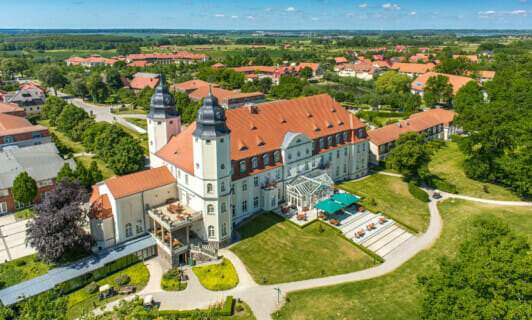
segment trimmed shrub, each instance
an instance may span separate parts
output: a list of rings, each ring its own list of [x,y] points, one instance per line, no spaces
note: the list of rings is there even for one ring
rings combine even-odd
[[[240,312],[244,310],[244,307],[242,305],[238,305],[235,307],[235,311]]]
[[[456,185],[453,184],[446,181],[440,180],[435,180],[434,183],[436,188],[442,191],[455,194],[456,192],[457,194]]]
[[[408,189],[411,195],[415,197],[417,199],[424,202],[428,202],[429,198],[428,194],[423,190],[416,186],[416,185],[414,181],[410,181],[408,184]]]
[[[115,283],[119,286],[125,285],[129,283],[130,281],[130,277],[126,274],[121,274],[115,279]]]
[[[88,294],[92,294],[97,292],[99,288],[98,284],[96,282],[92,282],[86,286],[86,291]]]

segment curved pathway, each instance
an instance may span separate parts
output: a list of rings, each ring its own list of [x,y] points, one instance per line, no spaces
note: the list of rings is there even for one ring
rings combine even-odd
[[[532,206],[532,202],[512,201],[490,200],[488,199],[476,198],[468,196],[453,194],[445,192],[440,191],[440,194],[445,197],[450,198],[454,198],[461,199],[478,202],[490,204],[500,205],[515,206]]]

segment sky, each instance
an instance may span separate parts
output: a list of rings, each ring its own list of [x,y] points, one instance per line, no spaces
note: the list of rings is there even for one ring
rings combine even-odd
[[[191,29],[250,29],[254,30],[283,29],[397,30],[406,29],[532,29],[532,0],[433,0],[417,1],[411,0],[381,1],[347,0],[288,0],[250,1],[221,0],[213,1],[191,0],[32,0],[16,1],[0,0],[2,11],[0,22],[0,28],[8,29],[15,28],[73,28],[77,29],[96,28],[140,28]]]

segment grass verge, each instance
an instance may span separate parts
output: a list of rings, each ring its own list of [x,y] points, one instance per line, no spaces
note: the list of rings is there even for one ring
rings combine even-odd
[[[51,269],[56,265],[43,263],[36,260],[36,254],[27,256],[0,264],[0,288],[5,288],[31,279],[47,273]]]
[[[16,211],[15,214],[16,218],[21,219],[29,219],[35,216],[35,213],[34,213],[32,208],[27,208],[25,209]]]
[[[223,258],[222,263],[218,264],[214,264],[205,266],[195,267],[192,268],[193,271],[199,279],[201,283],[206,289],[211,290],[219,291],[220,290],[225,290],[233,288],[237,285],[239,281],[238,276],[235,269],[230,260]]]

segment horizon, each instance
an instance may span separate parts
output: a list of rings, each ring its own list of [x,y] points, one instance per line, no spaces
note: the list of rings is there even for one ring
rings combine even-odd
[[[323,30],[351,31],[362,30],[388,31],[421,30],[532,30],[532,0],[512,0],[507,2],[474,0],[465,2],[456,0],[449,0],[445,2],[425,2],[414,0],[389,1],[337,0],[294,0],[286,2],[277,0],[269,1],[240,2],[231,0],[209,1],[179,1],[155,0],[149,3],[138,0],[118,0],[111,3],[101,0],[85,1],[81,0],[56,0],[43,2],[34,0],[28,0],[21,3],[7,3],[3,5],[5,15],[0,25],[0,29],[79,29],[83,30],[96,29],[129,29],[206,30],[242,31],[249,30],[284,30],[288,31]]]

